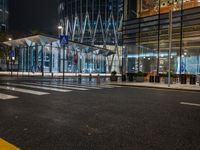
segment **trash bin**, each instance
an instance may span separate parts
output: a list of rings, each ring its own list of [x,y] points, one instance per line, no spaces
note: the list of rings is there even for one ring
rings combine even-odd
[[[192,85],[196,85],[196,75],[191,75],[190,78],[190,84]]]
[[[128,73],[127,76],[128,74],[128,78],[129,82],[132,82],[134,80],[133,75],[134,77],[133,73]]]
[[[122,75],[122,81],[125,82],[126,80],[126,75]]]
[[[154,76],[150,76],[149,78],[149,82],[152,83],[154,82]]]
[[[181,85],[182,84],[187,84],[187,76],[184,74],[182,74],[180,78]]]
[[[160,83],[160,76],[155,76],[155,81],[156,83]]]
[[[198,76],[196,77],[197,81],[199,84],[200,87],[200,75],[196,75]]]

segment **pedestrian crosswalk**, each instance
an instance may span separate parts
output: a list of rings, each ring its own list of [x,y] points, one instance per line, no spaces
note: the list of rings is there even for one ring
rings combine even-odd
[[[19,97],[15,96],[14,96],[0,93],[0,98],[1,100],[14,99]]]
[[[81,88],[77,87],[70,87],[62,85],[54,85],[44,84],[43,82],[42,86],[49,87],[60,88],[65,89],[76,90],[85,91],[89,89],[83,88],[79,87]],[[29,83],[32,85],[42,85],[39,83]]]
[[[8,90],[11,91],[25,93],[37,95],[45,95],[50,93],[44,92],[43,92],[32,90],[24,89],[15,87],[7,86],[0,86],[0,89]]]
[[[31,85],[22,84],[8,83],[7,84],[7,85],[16,86],[25,87],[38,89],[42,90],[46,90],[60,92],[71,92],[71,90],[67,90],[55,88],[46,87],[42,86],[37,86],[33,85],[29,84]]]
[[[40,82],[24,82],[16,83],[6,82],[0,84],[0,100],[16,99],[21,97],[16,93],[21,93],[39,96],[44,95],[52,94],[52,92],[66,93],[74,91],[89,91],[94,90],[109,89],[114,88],[119,86],[103,85],[84,85],[72,84],[58,83]],[[8,91],[10,91],[8,92],[13,94],[2,93]]]

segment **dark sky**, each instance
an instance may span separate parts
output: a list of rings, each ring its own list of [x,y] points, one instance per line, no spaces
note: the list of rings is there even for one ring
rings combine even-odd
[[[10,30],[13,31],[29,32],[32,30],[39,30],[43,32],[43,33],[56,32],[58,23],[58,13],[57,9],[58,5],[58,0],[10,0]]]

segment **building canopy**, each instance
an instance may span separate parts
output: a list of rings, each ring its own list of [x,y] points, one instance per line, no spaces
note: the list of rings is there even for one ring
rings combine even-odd
[[[40,35],[29,36],[13,40],[9,41],[2,42],[6,45],[12,47],[25,47],[39,45],[44,46],[51,45],[51,44],[55,47],[61,48],[62,47],[58,38],[53,36],[38,34]],[[93,52],[93,53],[98,55],[99,54],[106,56],[106,57],[111,55],[115,54],[115,52],[108,49],[103,48],[95,46],[93,46],[85,44],[72,41],[69,41],[68,47],[69,46],[78,51],[83,50],[84,50],[85,53]]]

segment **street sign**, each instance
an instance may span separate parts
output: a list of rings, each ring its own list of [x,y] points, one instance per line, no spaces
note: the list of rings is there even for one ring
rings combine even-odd
[[[63,45],[67,45],[68,43],[68,36],[66,35],[60,35],[60,44]]]
[[[10,50],[9,53],[10,58],[15,57],[15,51],[14,50]]]

